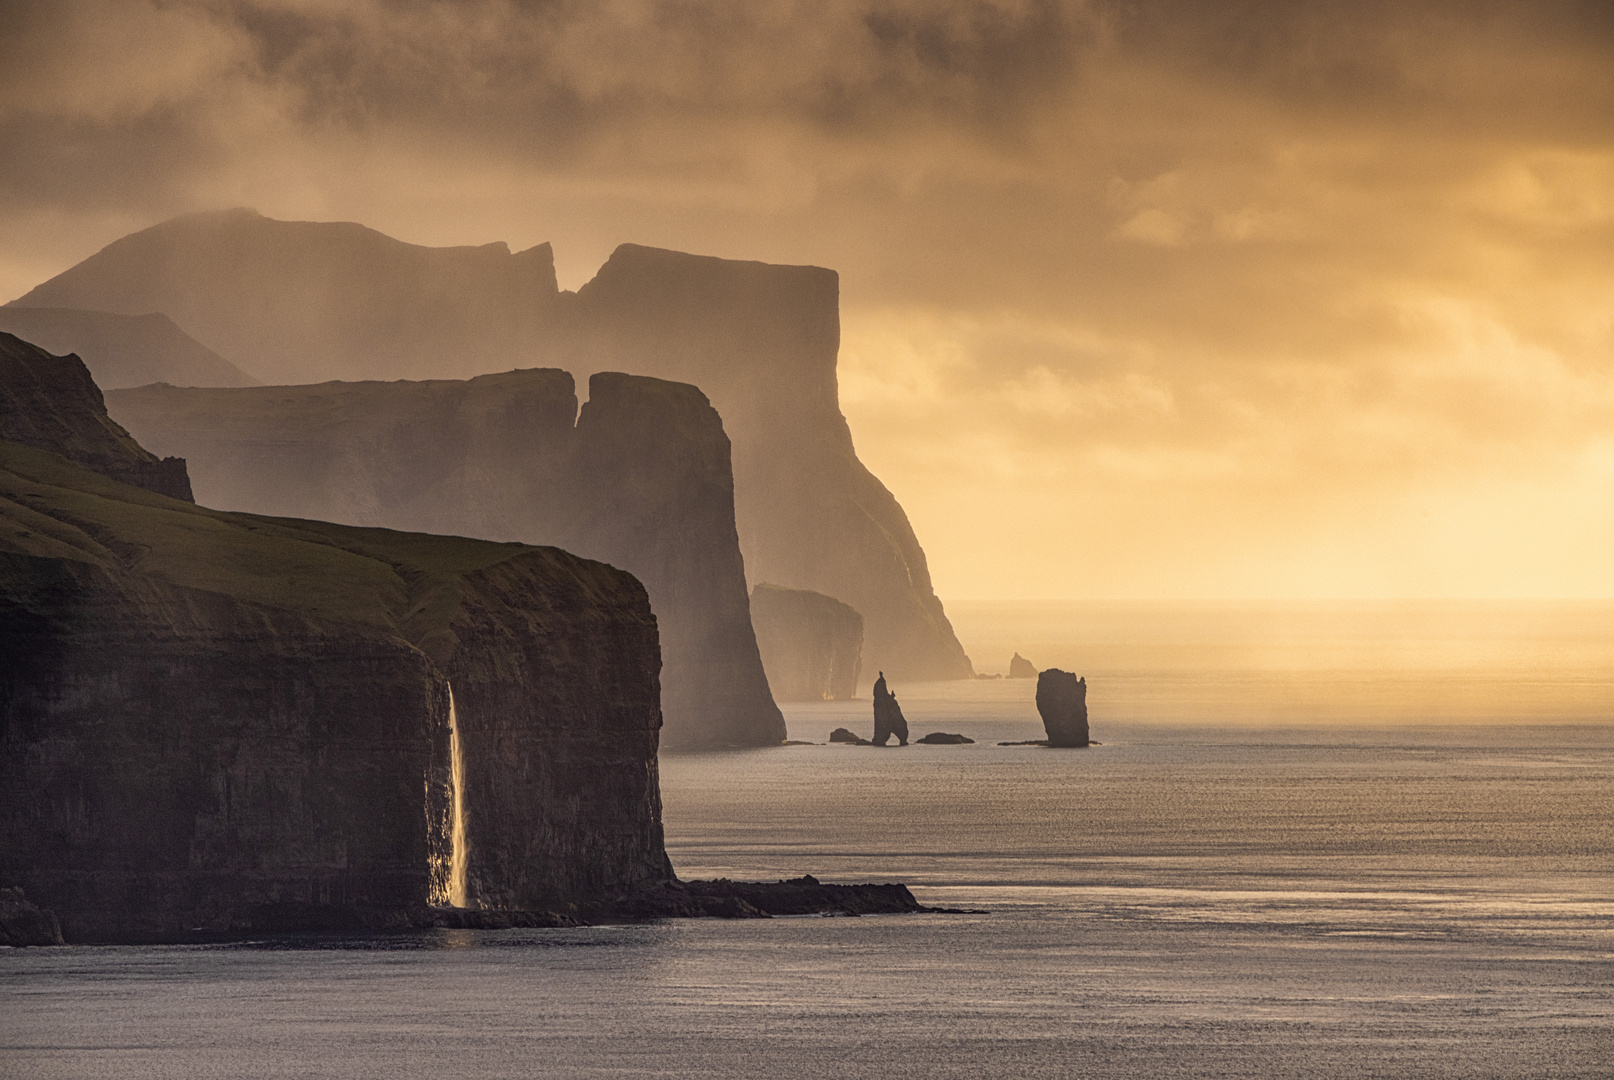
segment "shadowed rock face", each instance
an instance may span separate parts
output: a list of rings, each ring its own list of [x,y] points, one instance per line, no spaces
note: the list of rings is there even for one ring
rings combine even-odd
[[[837,400],[838,276],[827,269],[722,260],[624,244],[577,295],[557,291],[548,244],[513,255],[503,244],[437,250],[408,245],[351,223],[278,222],[241,210],[183,217],[129,236],[30,292],[18,304],[168,315],[195,337],[266,380],[462,377],[520,366],[561,365],[581,375],[611,369],[696,384],[711,398],[732,440],[738,530],[749,578],[838,597],[865,616],[864,660],[906,679],[964,678],[972,669],[932,588],[924,554],[896,498],[859,461]]]
[[[751,591],[751,617],[770,687],[777,701],[850,699],[855,696],[863,637],[863,618],[850,607],[822,594],[761,584]]]
[[[1048,745],[1056,747],[1086,747],[1090,743],[1086,699],[1087,687],[1085,679],[1053,667],[1043,671],[1038,676],[1036,703],[1048,736]]]
[[[171,498],[193,501],[184,459],[170,457],[160,460],[141,446],[108,417],[101,391],[78,356],[55,356],[8,333],[0,333],[0,439],[52,451],[102,474]]]
[[[1039,672],[1030,662],[1015,652],[1010,663],[1008,677],[1016,679],[1023,678],[1036,678]]]
[[[887,688],[883,672],[881,672],[872,689],[874,718],[873,745],[884,746],[890,737],[895,736],[900,745],[908,745],[908,727],[896,698]]]
[[[220,931],[397,926],[416,920],[440,885],[452,838],[448,707],[452,682],[464,760],[469,903],[531,908],[667,879],[656,765],[658,709],[656,626],[643,588],[625,572],[560,551],[224,513],[169,500],[110,480],[42,450],[0,441],[0,880],[56,914],[69,941],[167,939],[198,928]]]
[[[81,358],[99,387],[108,390],[165,382],[181,386],[256,386],[257,381],[186,334],[164,314],[127,315],[62,308],[33,308],[0,306],[0,329],[58,354],[73,353]]]
[[[590,381],[590,400],[579,412],[570,374],[536,369],[457,381],[325,384],[222,390],[150,387],[111,394],[114,406],[147,445],[182,451],[197,463],[196,484],[203,502],[220,508],[558,546],[626,569],[645,583],[661,628],[664,746],[676,748],[722,745],[776,745],[785,738],[785,723],[768,690],[751,623],[734,517],[730,446],[720,418],[695,387],[635,376],[599,372]]]

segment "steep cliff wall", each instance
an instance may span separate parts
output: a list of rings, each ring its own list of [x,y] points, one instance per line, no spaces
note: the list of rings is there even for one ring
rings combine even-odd
[[[159,459],[139,445],[127,432],[108,417],[101,391],[77,356],[55,356],[10,334],[0,332],[0,439],[49,450],[115,479],[174,498],[191,501],[192,495],[184,460],[176,458]]]
[[[9,306],[0,308],[0,329],[57,354],[75,354],[81,358],[99,387],[107,390],[163,382],[183,386],[252,386],[259,382],[186,334],[164,314],[129,315],[64,308],[30,308]]]
[[[0,441],[0,879],[60,916],[68,941],[171,938],[188,931],[398,925],[426,907],[449,851],[449,685],[453,682],[466,763],[463,793],[470,904],[528,906],[666,879],[655,756],[659,720],[655,623],[642,587],[624,572],[559,551],[230,514],[191,506],[116,483],[47,452]]]
[[[769,692],[752,630],[735,522],[729,443],[717,414],[695,388],[637,376],[596,374],[580,417],[569,374],[536,369],[455,381],[372,383],[210,390],[151,387],[112,394],[115,406],[145,444],[191,455],[202,501],[216,507],[558,546],[621,567],[644,582],[660,623],[665,746],[776,745],[785,738],[784,721]]]
[[[822,594],[759,583],[751,594],[752,621],[771,689],[778,700],[814,700],[854,698],[861,665],[864,620],[854,609]]]
[[[243,210],[183,217],[126,237],[27,294],[16,304],[167,314],[199,339],[268,381],[460,376],[549,364],[584,374],[609,369],[692,383],[708,395],[732,438],[737,524],[750,583],[766,581],[840,597],[866,619],[865,664],[905,679],[968,677],[972,669],[932,588],[923,551],[897,499],[859,461],[837,401],[838,277],[830,270],[714,259],[624,244],[577,295],[557,292],[548,245],[513,255],[503,245],[435,250],[403,244],[355,224],[276,222]]]

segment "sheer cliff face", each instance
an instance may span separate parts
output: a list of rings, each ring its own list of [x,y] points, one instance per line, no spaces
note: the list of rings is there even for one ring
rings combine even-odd
[[[355,225],[275,222],[243,210],[183,217],[126,238],[30,292],[17,304],[167,314],[193,335],[267,381],[464,376],[534,364],[564,366],[578,373],[617,370],[695,384],[708,395],[732,438],[736,510],[741,547],[750,579],[825,593],[850,603],[866,617],[865,665],[905,679],[966,677],[972,671],[931,585],[923,552],[896,498],[859,462],[837,400],[836,363],[839,339],[837,276],[830,270],[719,260],[625,244],[577,295],[557,292],[548,245],[513,255],[501,245],[431,250],[401,243]]]
[[[655,759],[659,722],[656,629],[643,588],[627,573],[559,551],[229,514],[194,507],[113,482],[44,451],[0,441],[0,878],[58,914],[69,941],[171,938],[186,931],[397,925],[425,907],[451,843],[448,701],[452,681],[462,736],[469,902],[481,906],[534,907],[667,876]]]
[[[855,610],[828,596],[760,583],[751,595],[752,619],[770,686],[779,700],[817,700],[854,698],[861,667],[863,619]]]
[[[750,623],[743,564],[736,535],[729,443],[717,414],[694,387],[636,376],[596,373],[580,417],[569,374],[537,369],[456,381],[199,390],[153,387],[113,394],[116,408],[148,446],[183,447],[197,463],[196,482],[202,501],[217,507],[559,546],[625,569],[644,582],[660,624],[665,746],[776,745],[785,737],[784,720],[770,695]]]
[[[101,391],[77,355],[55,356],[10,334],[0,332],[0,439],[49,450],[113,478],[177,499],[192,501],[191,487],[183,459],[160,459],[148,452],[108,417]]]

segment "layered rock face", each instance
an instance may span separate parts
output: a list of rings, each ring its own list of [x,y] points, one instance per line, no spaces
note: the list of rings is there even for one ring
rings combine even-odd
[[[751,618],[769,685],[776,700],[831,700],[854,698],[861,662],[863,619],[854,609],[832,598],[806,590],[794,590],[761,583],[753,589],[750,602]]]
[[[692,383],[708,394],[732,437],[737,523],[749,579],[836,596],[865,616],[865,661],[907,679],[964,678],[972,669],[932,588],[923,551],[896,499],[859,461],[837,399],[838,277],[827,269],[721,260],[625,244],[576,295],[558,292],[548,244],[514,254],[502,245],[437,249],[409,246],[353,224],[278,222],[242,210],[182,217],[125,238],[27,294],[17,303],[137,314],[164,312],[195,337],[268,381],[463,376],[527,365],[560,365],[580,374],[609,369]]]
[[[0,439],[51,451],[112,478],[177,499],[193,501],[185,460],[173,457],[162,459],[147,451],[108,416],[101,391],[78,356],[55,356],[8,333],[0,333]]]
[[[771,697],[751,626],[743,566],[735,526],[730,447],[720,418],[697,388],[644,377],[599,372],[590,381],[590,399],[580,414],[570,374],[534,369],[459,381],[356,383],[218,390],[153,387],[113,393],[114,406],[146,445],[185,452],[196,463],[195,480],[201,501],[220,508],[553,545],[624,568],[644,582],[660,624],[665,746],[776,745],[786,737],[783,718]]]
[[[57,914],[68,941],[173,939],[189,932],[391,926],[411,922],[441,893],[454,861],[449,704],[452,683],[463,759],[464,890],[471,905],[533,907],[670,878],[662,837],[655,750],[659,725],[656,626],[643,588],[626,572],[550,549],[230,514],[191,506],[115,482],[42,450],[0,441],[0,881]]]
[[[188,335],[164,314],[127,315],[62,308],[33,308],[9,306],[0,308],[0,329],[57,354],[73,353],[81,358],[99,387],[108,390],[165,382],[182,386],[255,386],[258,381]]]
[[[1085,679],[1056,668],[1050,668],[1039,673],[1036,694],[1036,703],[1048,736],[1048,745],[1056,747],[1086,747],[1090,744],[1086,699],[1087,687]]]

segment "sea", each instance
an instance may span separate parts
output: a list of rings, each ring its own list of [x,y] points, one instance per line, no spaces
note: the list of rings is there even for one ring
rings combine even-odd
[[[1041,737],[1032,679],[893,684],[913,733],[962,733],[973,744],[876,748],[825,744],[832,728],[873,729],[869,700],[785,704],[791,738],[811,745],[662,758],[668,850],[681,876],[768,880],[810,873],[828,882],[902,881],[945,914],[666,923],[564,930],[450,931],[372,938],[270,938],[227,945],[0,950],[0,1077],[102,1078],[869,1077],[1605,1078],[1614,1076],[1614,603],[1088,603],[951,604],[949,613],[979,670],[1004,672],[1013,653],[1086,676],[1094,746],[1077,751],[1008,744]]]

